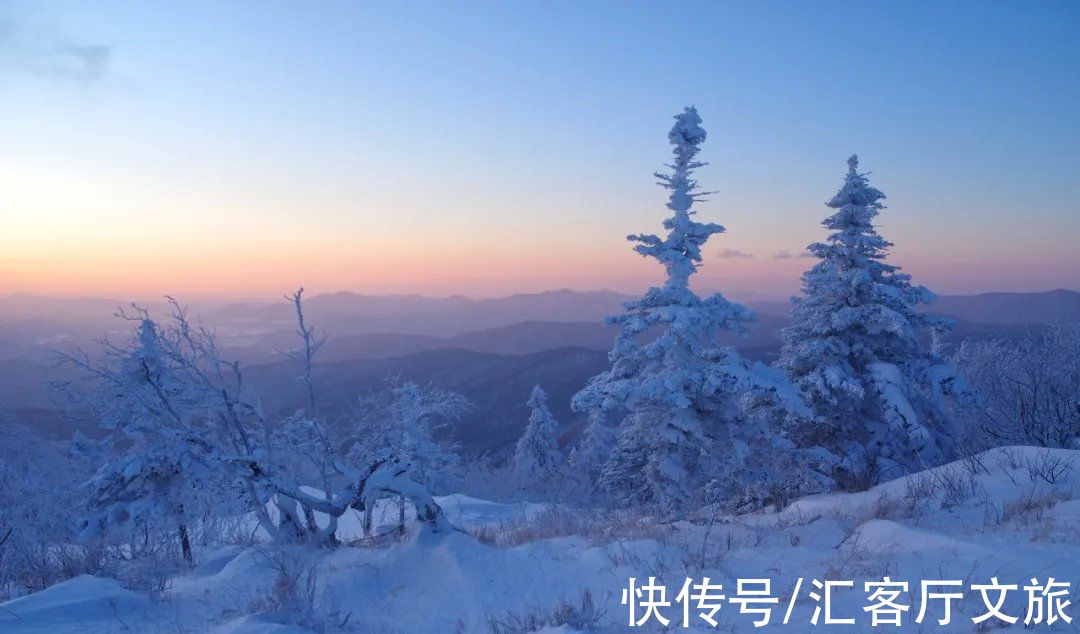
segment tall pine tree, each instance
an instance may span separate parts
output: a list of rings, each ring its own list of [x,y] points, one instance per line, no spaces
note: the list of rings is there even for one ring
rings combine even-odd
[[[742,331],[752,316],[742,307],[725,299],[719,292],[703,299],[690,289],[689,282],[702,260],[702,247],[712,235],[725,231],[721,225],[695,221],[693,207],[702,194],[692,173],[705,164],[695,159],[706,136],[697,111],[692,107],[677,115],[668,139],[674,147],[670,173],[656,175],[661,186],[669,191],[667,207],[673,214],[662,223],[668,235],[629,235],[638,253],[664,264],[667,276],[664,286],[650,288],[641,299],[626,303],[626,313],[607,320],[621,327],[611,356],[612,368],[593,378],[574,398],[573,405],[577,411],[623,412],[624,416],[617,428],[616,446],[603,468],[602,483],[620,497],[630,501],[656,503],[669,511],[678,511],[712,480],[731,480],[745,463],[747,443],[741,438],[742,406],[747,394],[760,390],[776,395],[785,382],[780,373],[744,361],[733,348],[717,345],[716,336],[723,331]],[[647,332],[658,335],[648,343],[640,344],[640,335]]]
[[[821,223],[831,231],[825,242],[811,244],[808,251],[820,261],[802,276],[802,295],[792,299],[792,324],[782,331],[783,345],[779,365],[786,371],[820,421],[818,442],[846,458],[846,469],[892,476],[941,461],[950,451],[954,440],[938,397],[956,392],[961,383],[954,370],[926,344],[930,331],[942,328],[943,321],[917,311],[917,305],[930,303],[934,297],[926,288],[911,283],[910,276],[884,261],[892,244],[878,234],[873,221],[883,208],[884,194],[870,185],[866,174],[859,173],[857,156],[848,159],[848,172],[840,191],[825,204],[835,212]]]

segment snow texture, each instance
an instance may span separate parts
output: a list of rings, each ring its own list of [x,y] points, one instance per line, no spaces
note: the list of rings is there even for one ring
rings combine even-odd
[[[547,609],[590,592],[605,610],[590,632],[617,632],[626,630],[626,609],[618,600],[628,578],[655,575],[672,589],[686,578],[711,577],[733,594],[736,578],[771,578],[773,596],[788,597],[800,577],[804,584],[789,625],[782,625],[783,605],[774,609],[766,631],[804,631],[816,604],[806,594],[810,579],[853,579],[859,588],[833,595],[833,612],[866,624],[864,581],[879,581],[883,573],[916,584],[923,579],[960,579],[979,584],[998,576],[1003,582],[1026,584],[1035,575],[1073,581],[1080,562],[1077,485],[1080,451],[1009,447],[899,478],[864,492],[818,495],[799,500],[780,512],[768,511],[723,517],[715,523],[682,522],[672,525],[639,524],[637,533],[553,536],[506,547],[489,546],[465,533],[451,533],[434,540],[420,534],[392,548],[301,549],[290,555],[298,570],[314,570],[315,613],[324,625],[347,613],[356,631],[486,631],[490,618]],[[313,628],[285,625],[282,615],[264,607],[280,586],[282,552],[261,548],[232,548],[210,556],[191,572],[174,578],[160,601],[124,589],[115,581],[84,576],[0,605],[0,629],[9,634],[125,631],[310,632]],[[934,631],[971,632],[973,618],[986,611],[976,592],[955,605],[952,624]],[[474,508],[480,523],[518,513],[511,508],[464,498],[458,521],[466,525]],[[727,603],[717,616],[725,630],[750,631],[753,618]],[[1022,619],[1013,629],[1023,632],[1024,592],[1013,592],[1002,609]],[[926,631],[913,623],[914,606],[898,631]],[[1041,626],[1041,631],[1071,631],[1071,626],[1060,621],[1055,627]],[[687,631],[717,631],[697,619]],[[901,602],[915,606],[916,596],[904,595]],[[1054,483],[1043,478],[1056,463]],[[682,610],[672,606],[666,615],[678,618]],[[456,504],[440,498],[448,513]]]

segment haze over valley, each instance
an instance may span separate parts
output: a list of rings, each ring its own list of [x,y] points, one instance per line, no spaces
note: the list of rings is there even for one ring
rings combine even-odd
[[[563,290],[486,299],[457,296],[438,298],[411,295],[375,296],[344,292],[312,296],[305,304],[310,324],[329,337],[317,360],[317,375],[326,404],[341,415],[355,405],[357,395],[381,390],[392,377],[431,384],[463,394],[476,406],[449,433],[470,452],[506,451],[518,437],[527,417],[525,397],[533,385],[543,384],[551,395],[552,411],[566,425],[560,430],[562,442],[574,441],[584,419],[569,410],[570,397],[606,364],[617,329],[602,322],[606,316],[619,314],[630,296],[608,291],[584,292]],[[129,337],[130,324],[115,315],[126,303],[115,299],[95,298],[78,299],[10,296],[0,301],[0,408],[38,423],[49,433],[65,437],[77,426],[93,433],[94,424],[84,420],[49,383],[70,378],[70,370],[55,366],[55,353],[80,347],[93,355],[100,337]],[[253,386],[280,386],[295,375],[294,363],[281,354],[297,345],[292,306],[282,302],[208,303],[189,306],[193,316],[217,332],[225,357],[242,363]],[[1080,323],[1080,292],[1061,289],[1045,292],[941,295],[928,310],[956,319],[950,339],[1009,337],[1038,330],[1054,323]],[[752,359],[771,362],[779,349],[778,331],[789,322],[784,299],[752,297],[744,303],[757,313],[754,327],[744,336],[723,332],[718,340]],[[270,389],[261,394],[265,406],[278,414],[302,407],[303,385],[293,380],[293,390]],[[164,315],[167,303],[148,304],[153,314]]]

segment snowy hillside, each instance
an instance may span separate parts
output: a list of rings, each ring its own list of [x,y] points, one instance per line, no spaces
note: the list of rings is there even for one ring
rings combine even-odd
[[[1080,451],[1010,447],[893,480],[865,492],[813,496],[796,501],[781,512],[699,518],[661,525],[648,516],[534,505],[499,505],[461,496],[438,498],[449,518],[464,531],[439,537],[412,524],[404,543],[386,542],[324,550],[273,548],[226,549],[206,557],[192,572],[167,580],[159,598],[131,592],[114,580],[84,576],[0,605],[0,630],[7,632],[286,632],[311,631],[406,632],[503,632],[566,626],[562,631],[625,631],[630,607],[621,604],[622,590],[634,576],[639,586],[651,577],[666,585],[670,606],[659,609],[672,626],[681,626],[682,608],[675,598],[687,578],[722,584],[725,599],[716,615],[719,631],[750,631],[761,615],[739,612],[737,579],[771,579],[770,627],[803,632],[819,604],[810,597],[814,580],[853,581],[855,587],[832,589],[832,618],[852,618],[864,630],[872,623],[863,584],[888,578],[910,584],[895,602],[910,608],[900,614],[904,628],[917,632],[922,580],[958,580],[964,597],[952,601],[951,624],[939,627],[944,600],[930,600],[921,631],[973,631],[973,620],[988,611],[973,584],[1017,584],[999,610],[1022,628],[1029,604],[1023,586],[1050,578],[1070,583],[1063,613],[1076,619],[1080,560]],[[690,605],[690,625],[702,631],[715,631]],[[1072,631],[1072,625],[1060,618],[1046,631]],[[1008,625],[992,617],[984,625],[992,629]],[[656,630],[655,615],[641,629]],[[797,584],[801,587],[793,605],[789,600]]]

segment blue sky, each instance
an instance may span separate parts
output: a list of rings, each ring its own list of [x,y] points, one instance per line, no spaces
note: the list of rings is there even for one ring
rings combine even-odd
[[[13,2],[0,2],[0,292],[276,294],[301,282],[317,290],[489,294],[560,287],[639,289],[661,274],[631,252],[623,235],[657,230],[666,210],[650,175],[668,156],[665,134],[675,111],[695,103],[709,131],[700,181],[716,192],[700,213],[729,228],[710,245],[699,285],[745,293],[790,293],[808,260],[776,257],[822,237],[823,202],[838,188],[848,154],[856,152],[888,199],[880,231],[896,243],[894,261],[939,292],[1080,287],[1080,122],[1080,4],[1073,2],[436,3],[282,2]]]

